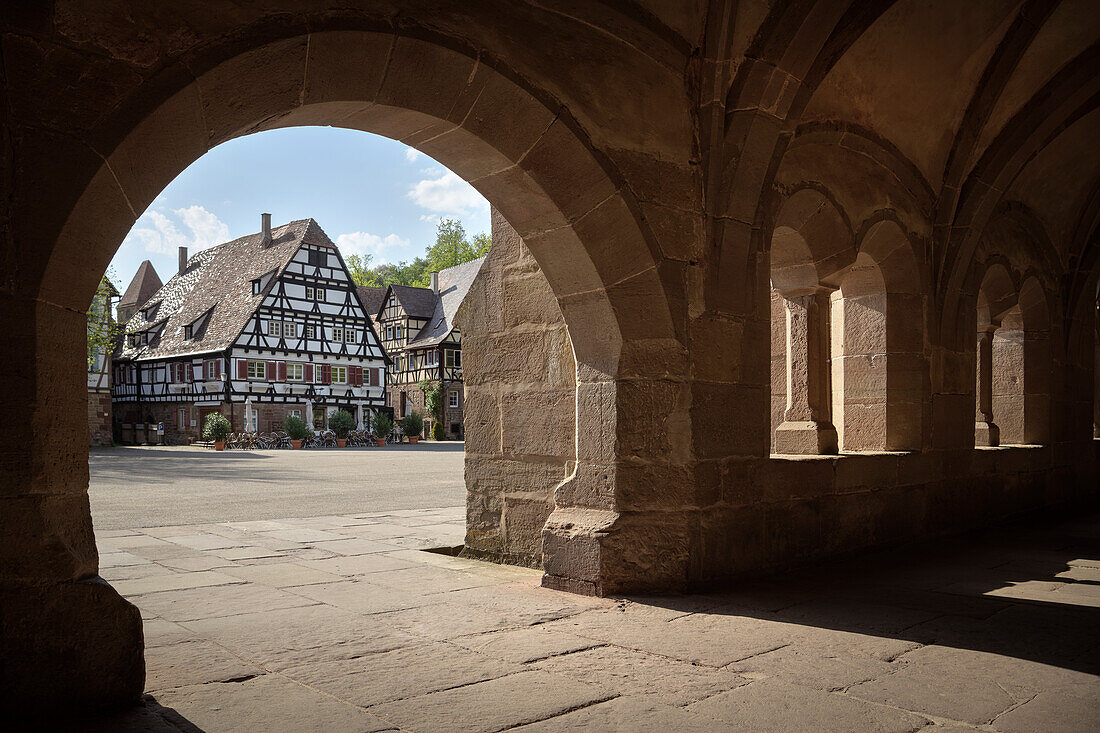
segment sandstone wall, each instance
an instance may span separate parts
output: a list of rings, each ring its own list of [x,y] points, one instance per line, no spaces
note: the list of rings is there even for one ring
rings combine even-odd
[[[554,507],[554,488],[573,471],[575,416],[576,367],[564,320],[546,279],[515,230],[494,210],[492,216],[492,248],[456,319],[462,333],[465,394],[467,514],[467,552],[530,565],[542,565],[542,525]]]
[[[112,430],[112,399],[109,391],[98,391],[88,390],[88,421],[90,446],[108,446],[113,443]]]

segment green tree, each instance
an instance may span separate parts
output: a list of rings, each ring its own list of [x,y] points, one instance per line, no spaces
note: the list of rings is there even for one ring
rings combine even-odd
[[[373,255],[369,253],[363,255],[355,254],[349,255],[346,260],[347,267],[351,275],[353,280],[357,285],[368,286],[380,286],[383,284],[378,280],[377,273],[377,268],[371,268],[370,265]]]
[[[392,284],[420,287],[429,287],[431,273],[471,261],[487,254],[491,245],[491,237],[485,233],[479,233],[468,239],[465,230],[460,221],[448,218],[438,222],[436,242],[428,247],[424,256],[395,264],[385,263],[370,267],[372,255],[349,255],[345,261],[354,282],[358,285],[381,287]]]
[[[426,412],[437,420],[441,420],[441,410],[443,403],[443,398],[441,386],[439,382],[434,380],[423,380],[418,385],[424,394]]]
[[[119,294],[110,281],[108,274],[103,275],[87,312],[88,364],[89,371],[96,370],[98,357],[102,354],[109,358],[123,329],[113,318],[111,308],[113,300]]]

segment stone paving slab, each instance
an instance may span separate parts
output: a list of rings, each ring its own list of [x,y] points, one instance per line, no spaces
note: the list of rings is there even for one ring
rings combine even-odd
[[[205,685],[178,688],[158,695],[158,702],[170,706],[202,730],[226,733],[257,733],[261,731],[293,730],[297,733],[329,733],[336,731],[351,733],[374,733],[378,731],[394,730],[393,726],[367,711],[314,690],[276,674],[265,674],[236,684],[215,686]],[[302,711],[309,711],[308,718],[303,718]]]
[[[1076,521],[1073,533],[1043,528],[1032,531],[1001,530],[976,541],[859,557],[702,595],[607,599],[576,596],[540,588],[540,572],[414,549],[447,546],[464,513],[456,507],[113,531],[99,535],[103,574],[142,611],[146,633],[147,698],[143,706],[90,725],[92,730],[320,730],[745,731],[1080,731],[1093,729],[1100,714],[1100,603],[1091,573],[1100,567],[1086,547],[1100,547],[1100,521]]]
[[[426,733],[444,730],[456,733],[493,733],[525,723],[538,721],[607,699],[612,696],[593,686],[538,671],[527,671],[462,687],[381,705],[374,709],[378,715],[397,724],[401,729]]]

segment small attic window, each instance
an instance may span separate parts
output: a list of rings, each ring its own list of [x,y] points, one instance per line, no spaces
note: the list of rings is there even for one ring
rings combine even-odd
[[[193,325],[187,325],[183,327],[183,337],[186,341],[193,338]]]
[[[325,251],[310,249],[308,252],[308,262],[310,266],[317,266],[319,267],[328,265],[328,255]]]
[[[261,293],[262,287],[262,281],[261,277],[256,279],[252,280],[252,295],[257,295]]]
[[[127,338],[128,345],[131,347],[135,347],[137,344],[137,334],[129,334]]]

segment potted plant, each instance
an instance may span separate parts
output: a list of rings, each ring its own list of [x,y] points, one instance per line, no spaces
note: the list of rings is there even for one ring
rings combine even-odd
[[[341,409],[336,411],[329,416],[329,427],[335,434],[338,447],[343,448],[346,446],[347,438],[348,433],[355,429],[356,425],[354,417],[346,410]]]
[[[284,420],[283,426],[291,442],[292,449],[301,449],[303,442],[309,435],[309,428],[303,419],[294,415],[287,415]]]
[[[419,412],[413,411],[401,419],[401,424],[402,432],[408,437],[410,444],[416,444],[423,429],[423,417]]]
[[[373,425],[373,433],[376,443],[380,447],[384,447],[386,443],[386,439],[393,428],[393,422],[387,413],[379,412],[374,416]]]
[[[231,429],[230,421],[223,414],[216,412],[208,415],[205,421],[203,429],[203,437],[214,442],[215,448],[218,452],[224,450],[226,438]]]

